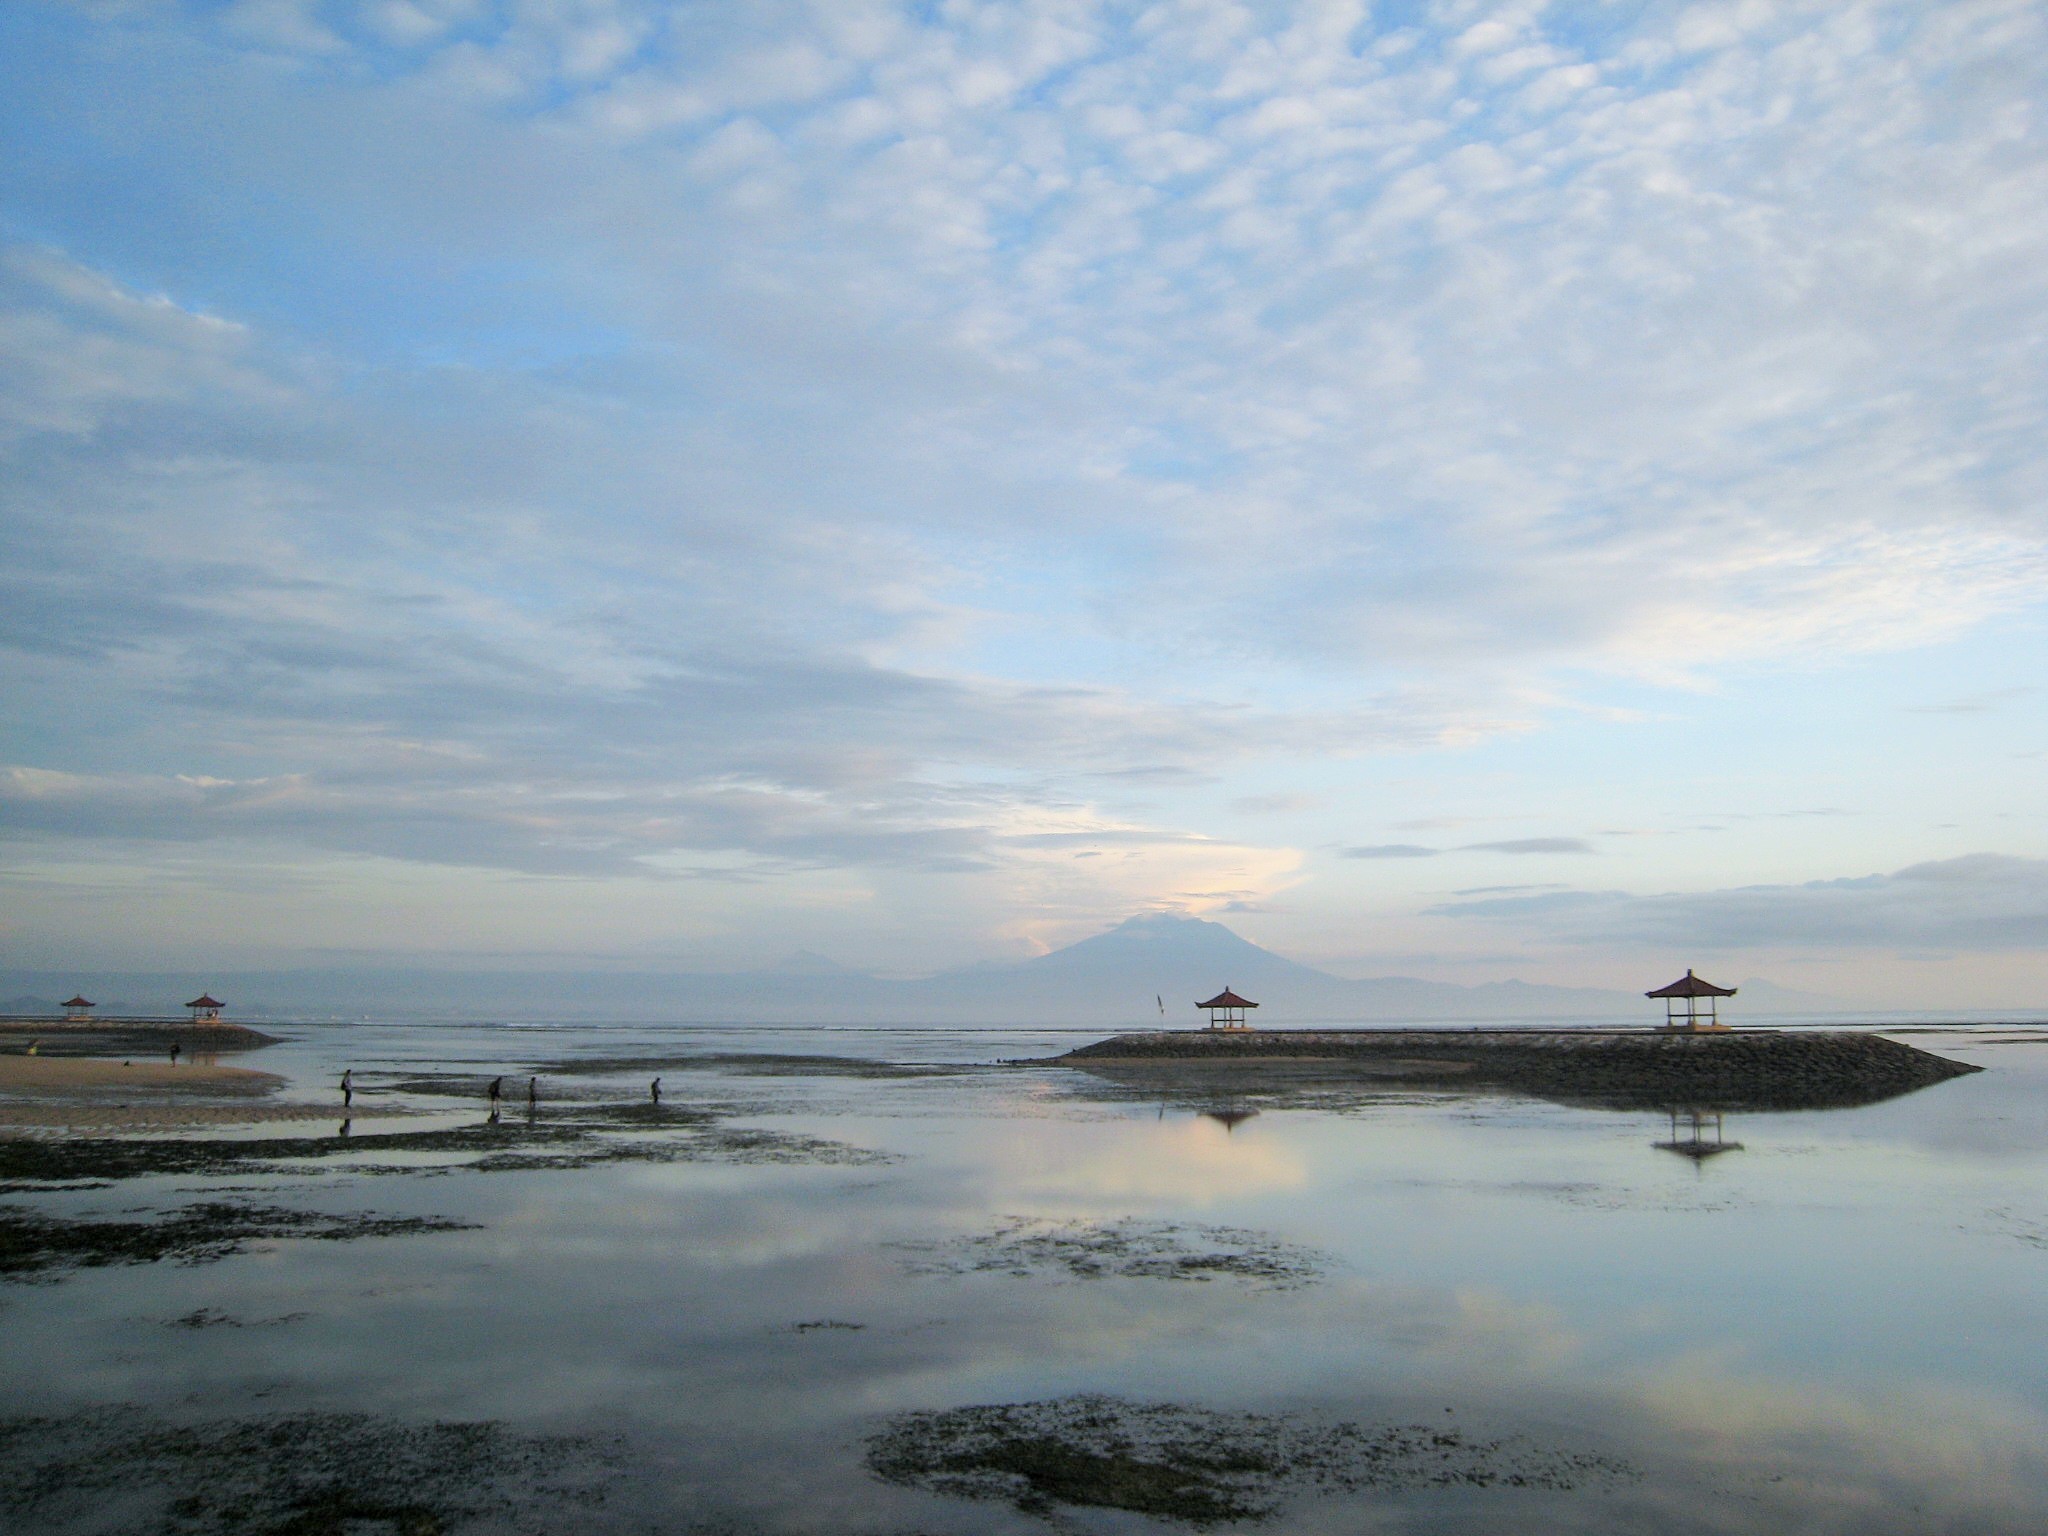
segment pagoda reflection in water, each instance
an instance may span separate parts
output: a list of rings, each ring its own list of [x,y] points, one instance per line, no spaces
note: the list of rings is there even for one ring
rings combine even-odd
[[[1670,1111],[1670,1139],[1652,1143],[1654,1147],[1688,1157],[1698,1163],[1724,1152],[1742,1150],[1742,1143],[1725,1139],[1723,1116],[1720,1111],[1688,1107],[1673,1107]]]

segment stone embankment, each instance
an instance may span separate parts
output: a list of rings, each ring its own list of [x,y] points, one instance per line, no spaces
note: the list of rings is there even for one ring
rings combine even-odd
[[[88,1021],[15,1017],[0,1020],[0,1054],[23,1053],[33,1044],[40,1056],[151,1056],[166,1053],[175,1041],[183,1053],[191,1055],[247,1051],[277,1043],[277,1038],[245,1025],[221,1022],[197,1023],[184,1019],[97,1019]]]
[[[1052,1059],[1077,1068],[1199,1079],[1215,1087],[1258,1086],[1276,1076],[1288,1079],[1506,1088],[1556,1100],[1625,1106],[1682,1105],[1728,1109],[1844,1107],[1879,1101],[1982,1069],[1877,1035],[1859,1032],[1743,1030],[1707,1033],[1589,1030],[1522,1031],[1437,1029],[1390,1031],[1162,1031],[1120,1035]]]

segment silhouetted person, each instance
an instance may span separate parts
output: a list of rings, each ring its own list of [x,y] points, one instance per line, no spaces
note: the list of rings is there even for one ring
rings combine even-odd
[[[342,1074],[340,1085],[344,1100],[345,1109],[352,1106],[353,1089],[352,1084],[352,1068]]]
[[[501,1101],[503,1077],[499,1076],[493,1079],[488,1086],[487,1095],[492,1112],[494,1119]]]
[[[174,1067],[178,1062],[181,1051],[181,1046],[179,1042],[173,1041],[170,1048],[170,1062]]]
[[[537,1106],[537,1077],[530,1077],[527,1094],[527,1099],[530,1111]]]
[[[661,1101],[661,1079],[657,1077],[650,1083],[650,1093],[652,1104],[658,1107]]]

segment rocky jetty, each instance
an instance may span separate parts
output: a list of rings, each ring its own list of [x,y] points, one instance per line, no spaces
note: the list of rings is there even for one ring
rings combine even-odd
[[[247,1051],[278,1043],[278,1038],[245,1025],[221,1022],[197,1023],[181,1019],[98,1019],[87,1021],[60,1019],[33,1020],[16,1018],[0,1022],[0,1053],[21,1053],[34,1044],[39,1055],[54,1057],[156,1056],[167,1052],[174,1041],[180,1045],[182,1053],[194,1056]]]
[[[1981,1069],[1874,1034],[1842,1031],[1480,1030],[1334,1030],[1162,1031],[1120,1035],[1051,1059],[1053,1063],[1099,1072],[1126,1082],[1144,1078],[1186,1086],[1257,1088],[1284,1081],[1386,1082],[1387,1086],[1505,1088],[1565,1102],[1637,1107],[1684,1105],[1725,1110],[1845,1107],[1881,1101]]]

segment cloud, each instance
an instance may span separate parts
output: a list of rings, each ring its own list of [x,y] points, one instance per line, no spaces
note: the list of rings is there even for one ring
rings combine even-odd
[[[2029,686],[2022,686],[1987,691],[1943,702],[1904,706],[1908,713],[1963,715],[1987,713],[2009,703],[2037,694],[2039,689]]]
[[[1238,798],[1232,801],[1232,809],[1242,814],[1259,815],[1274,815],[1295,813],[1320,809],[1326,803],[1323,796],[1313,794],[1280,792]]]
[[[1431,908],[1432,914],[1517,928],[1546,942],[1716,950],[1871,949],[1922,952],[2048,951],[2048,861],[1986,852],[1904,867],[1889,874],[1698,892],[1639,895],[1621,891],[1566,891],[1460,900]]]
[[[1351,859],[1404,859],[1430,857],[1459,852],[1483,852],[1523,855],[1589,854],[1597,850],[1585,839],[1568,837],[1539,837],[1468,844],[1450,848],[1405,844],[1353,846],[1339,850],[1339,856]]]
[[[1521,855],[1588,854],[1596,850],[1585,839],[1565,837],[1538,837],[1466,845],[1467,850]]]
[[[2031,10],[1789,4],[1729,26],[1655,8],[1614,17],[1486,4],[1408,18],[1234,8],[839,4],[165,3],[93,11],[38,7],[10,27],[8,228],[40,233],[0,261],[0,675],[17,718],[6,760],[67,786],[11,791],[18,838],[85,851],[124,840],[373,849],[414,862],[607,878],[684,858],[999,881],[1040,926],[1126,897],[1125,853],[1174,894],[1269,887],[1227,876],[1204,790],[1246,815],[1313,811],[1271,785],[1343,757],[1467,747],[1577,721],[1617,679],[1710,689],[1756,659],[1803,668],[1958,635],[2048,595],[2048,391],[2035,349],[2048,230],[2027,65],[2048,54],[2048,22]],[[1347,858],[1591,851],[1580,839],[1353,848]],[[1263,848],[1260,880],[1291,880],[1291,849]]]
[[[913,377],[967,381],[908,418],[926,450],[1001,437],[976,428],[977,397],[999,388],[1012,423],[1006,477],[1066,464],[1117,490],[1106,523],[1152,548],[1122,589],[1189,644],[1229,612],[1237,640],[1286,658],[1543,658],[1677,678],[1734,658],[1915,644],[2040,595],[2047,580],[2029,429],[2042,407],[2037,375],[2017,352],[1977,344],[2039,297],[2005,251],[2042,235],[2027,170],[1997,131],[1998,73],[1967,101],[1945,83],[2041,44],[2038,23],[1984,16],[1925,27],[1903,6],[1877,49],[1824,6],[1787,6],[1766,25],[1715,30],[1657,12],[1607,30],[1510,10],[1376,47],[1315,22],[1154,13],[1142,26],[1085,10],[966,21],[892,6],[861,9],[858,22],[771,8],[623,5],[409,16],[402,48],[381,51],[388,6],[354,43],[390,79],[379,105],[409,112],[464,104],[448,72],[493,67],[519,82],[521,111],[556,134],[640,132],[658,146],[633,169],[546,187],[607,250],[608,280],[671,296],[676,244],[646,228],[647,203],[688,213],[709,280],[702,309],[659,303],[695,344],[717,310],[768,321],[742,371],[809,331],[804,363],[898,347],[908,371],[869,368],[834,424],[849,441],[893,439],[883,401]],[[1996,412],[1974,417],[1937,360],[1953,347],[1978,355]],[[1538,105],[1500,71],[1569,79]],[[1883,250],[1885,259],[1843,264],[1842,249]]]

